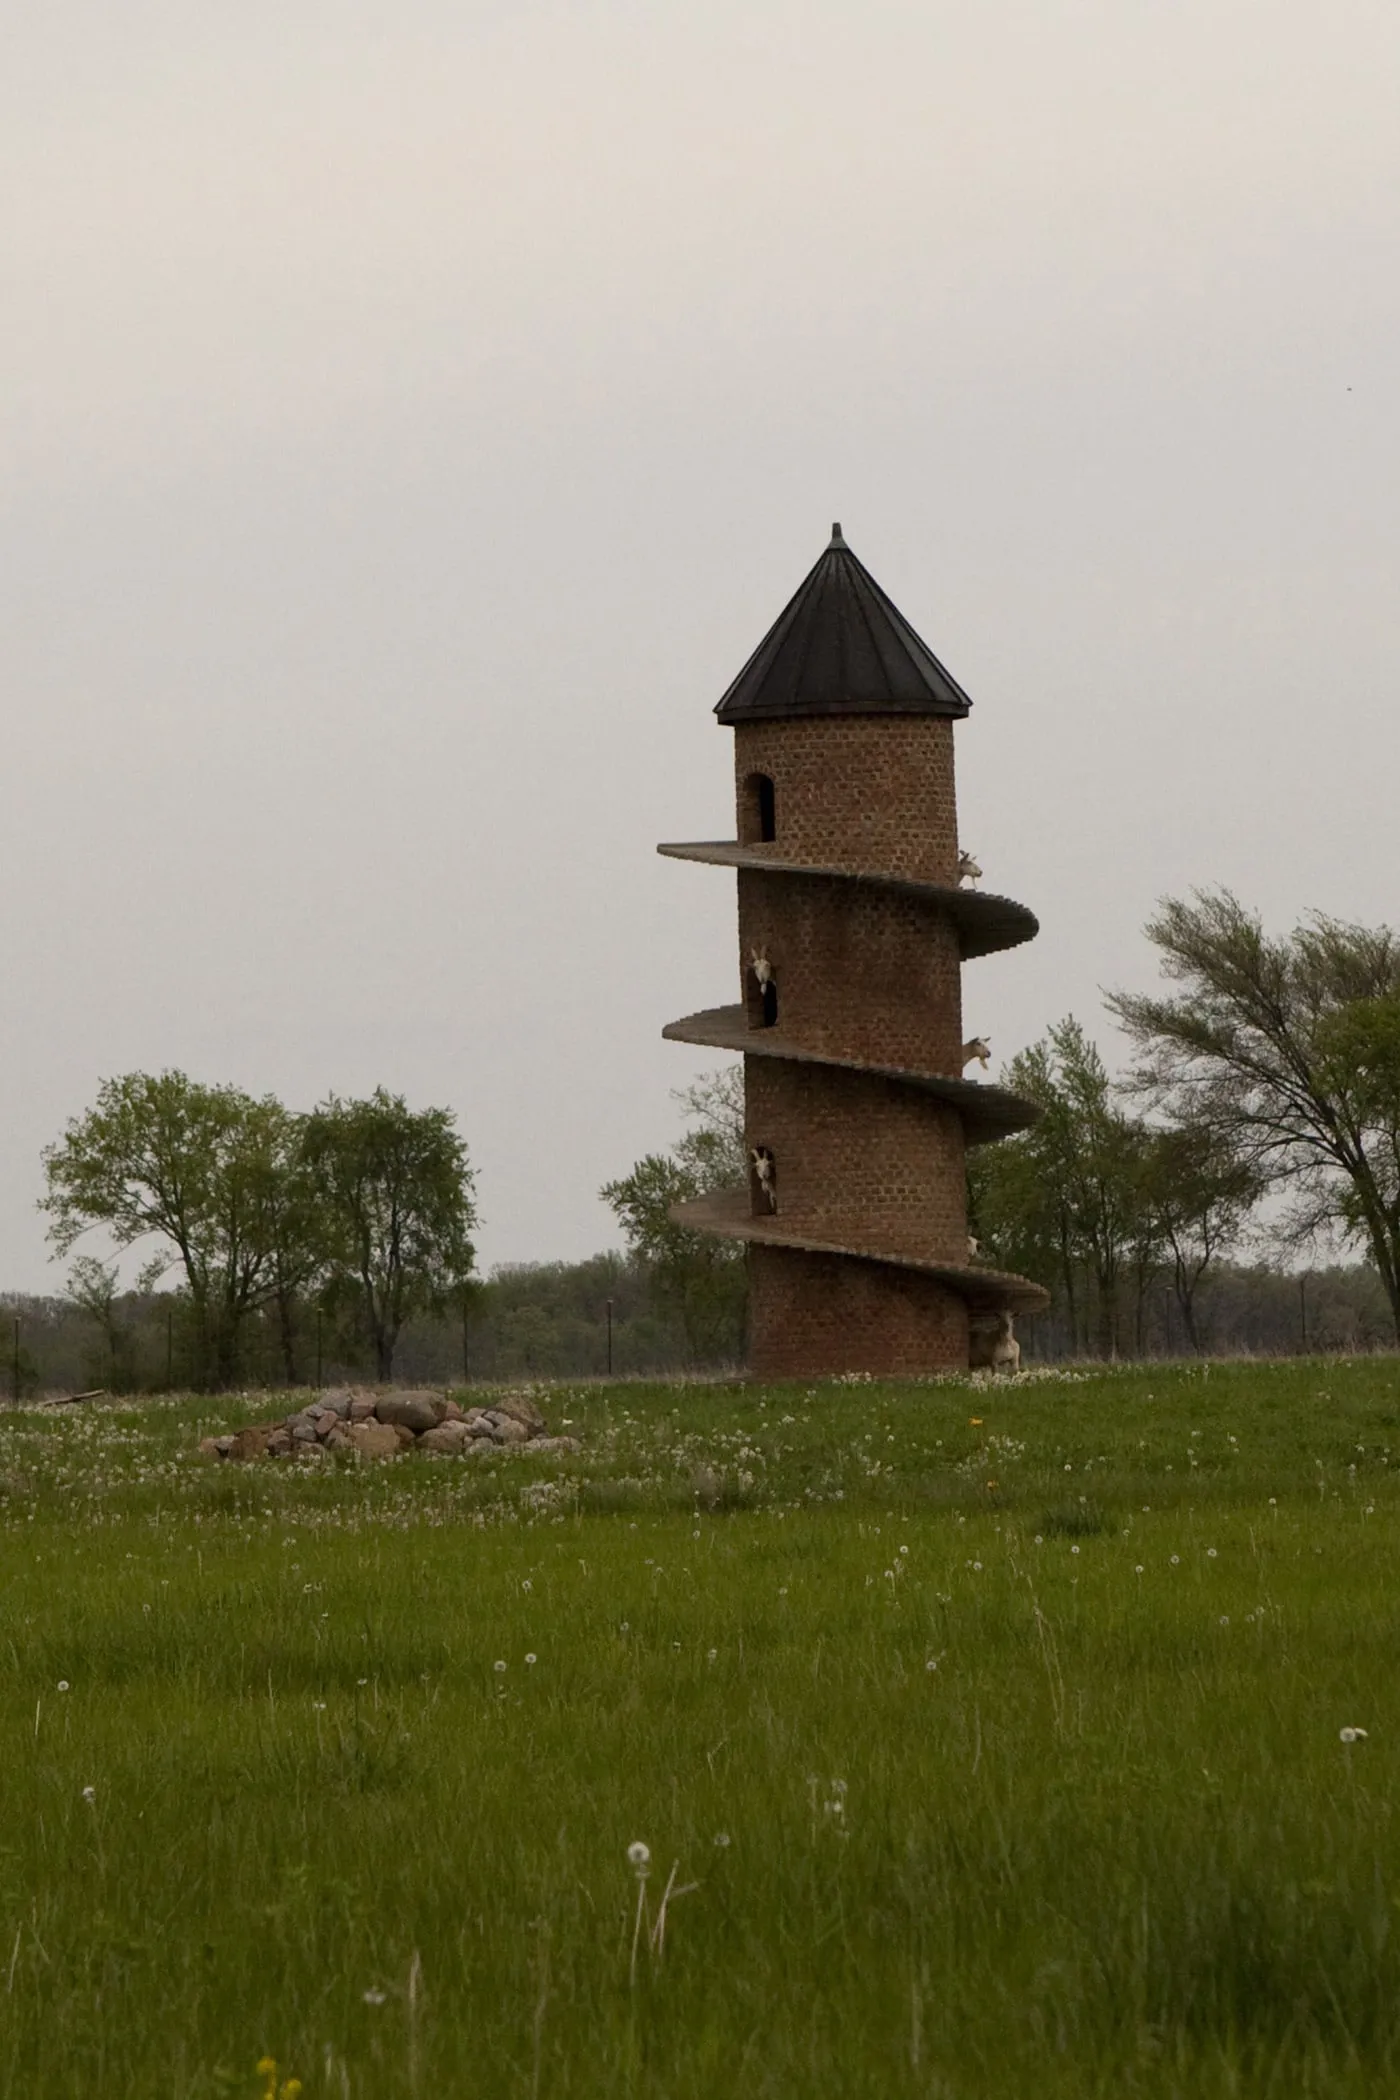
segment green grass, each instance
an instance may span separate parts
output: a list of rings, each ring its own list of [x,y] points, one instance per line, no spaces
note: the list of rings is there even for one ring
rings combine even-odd
[[[254,1400],[6,1415],[0,1423],[0,1759],[0,2095],[189,2100],[263,2091],[252,2067],[266,2051],[317,2100],[324,2096],[861,2096],[1350,2095],[1400,2091],[1400,1484],[1400,1365],[1377,1360],[1110,1372],[988,1386],[592,1387],[547,1396],[585,1439],[577,1460],[408,1461],[364,1470],[207,1467],[188,1455],[201,1431],[268,1412]],[[633,1941],[638,1885],[626,1853],[649,1844],[648,1917],[677,1863],[663,1951]]]

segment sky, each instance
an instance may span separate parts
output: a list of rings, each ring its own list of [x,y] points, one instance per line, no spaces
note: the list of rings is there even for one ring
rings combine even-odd
[[[995,888],[1038,912],[1035,943],[967,966],[963,1017],[1002,1061],[1071,1011],[1121,1060],[1101,989],[1155,981],[1144,925],[1160,896],[1224,882],[1282,932],[1308,912],[1396,921],[1400,518],[1400,12],[1391,0],[554,0],[10,1],[0,96],[0,1288],[52,1291],[40,1152],[116,1073],[172,1067],[302,1105],[379,1086],[456,1111],[478,1172],[481,1263],[578,1258],[618,1240],[598,1187],[680,1131],[673,1091],[716,1060],[659,1039],[665,1021],[738,996],[733,875],[656,858],[657,840],[732,836],[732,742],[710,710],[826,543],[832,521],[975,701],[957,736],[961,831]]]

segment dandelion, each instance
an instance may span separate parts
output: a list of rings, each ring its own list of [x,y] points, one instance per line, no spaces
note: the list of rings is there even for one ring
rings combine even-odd
[[[508,1667],[504,1659],[499,1659],[494,1662],[493,1667],[496,1673],[504,1673]]]
[[[1070,1553],[1077,1556],[1080,1552],[1080,1548],[1076,1543],[1070,1546]]]
[[[713,1840],[714,1846],[719,1849],[725,1849],[730,1846],[731,1840],[728,1832],[721,1832],[716,1834]]]
[[[386,1993],[376,1986],[371,1986],[362,1993],[363,2002],[372,2006],[380,2006],[386,2002]]]
[[[970,1426],[982,1426],[984,1418],[972,1417],[969,1421]]]
[[[524,1659],[526,1666],[534,1666],[537,1660],[536,1653],[530,1652],[525,1655]]]
[[[1217,1558],[1217,1549],[1213,1548],[1207,1549],[1207,1558]]]
[[[649,1870],[651,1856],[649,1847],[645,1842],[638,1840],[631,1843],[626,1850],[629,1863],[640,1878],[644,1878]]]
[[[973,1572],[982,1572],[983,1565],[980,1560],[975,1560],[972,1564]]]
[[[1043,1535],[1038,1534],[1034,1536],[1033,1543],[1038,1546],[1043,1544]]]
[[[314,1711],[321,1712],[326,1711],[326,1701],[322,1700],[316,1700],[312,1702]]]
[[[1341,1742],[1346,1745],[1350,1745],[1359,1740],[1367,1740],[1367,1731],[1363,1728],[1352,1726],[1343,1726],[1339,1732]]]
[[[1179,1566],[1180,1557],[1176,1554],[1172,1554],[1170,1557],[1170,1565],[1175,1566]]]
[[[1230,1619],[1228,1615],[1221,1615],[1219,1623],[1223,1627],[1227,1627],[1230,1623]]]
[[[1141,1576],[1144,1572],[1144,1566],[1138,1563],[1135,1567],[1135,1574]]]
[[[90,1805],[95,1804],[96,1798],[96,1790],[94,1786],[89,1785],[82,1788],[82,1797],[84,1801]]]
[[[938,1668],[938,1661],[936,1657],[927,1659],[925,1667],[927,1672],[936,1672]]]
[[[60,1694],[66,1694],[70,1688],[68,1680],[59,1680],[57,1684],[57,1689]]]

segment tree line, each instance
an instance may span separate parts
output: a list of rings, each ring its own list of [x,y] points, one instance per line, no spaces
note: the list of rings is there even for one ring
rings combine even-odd
[[[416,1110],[382,1088],[360,1101],[331,1097],[306,1114],[291,1111],[273,1096],[253,1097],[232,1085],[203,1085],[179,1071],[137,1073],[103,1082],[96,1103],[43,1154],[50,1237],[61,1256],[97,1226],[120,1248],[150,1245],[135,1294],[148,1296],[173,1272],[177,1287],[166,1308],[171,1351],[177,1314],[185,1382],[201,1387],[233,1385],[242,1374],[253,1324],[275,1334],[282,1378],[294,1384],[304,1375],[308,1323],[313,1316],[358,1338],[380,1379],[390,1378],[404,1325],[417,1313],[440,1310],[469,1286],[473,1267],[474,1176],[449,1110]],[[104,1333],[118,1378],[131,1330],[115,1263],[85,1254],[73,1264],[68,1293]]]
[[[382,1088],[364,1100],[329,1099],[307,1113],[176,1072],[111,1079],[44,1157],[51,1238],[65,1256],[91,1227],[152,1251],[132,1291],[119,1289],[117,1263],[80,1255],[64,1299],[8,1301],[24,1330],[10,1370],[23,1387],[78,1359],[105,1385],[288,1383],[350,1372],[435,1378],[598,1375],[726,1368],[744,1358],[745,1270],[742,1246],[673,1224],[674,1202],[746,1180],[742,1067],[735,1063],[677,1094],[686,1127],[668,1152],[648,1154],[600,1192],[619,1223],[627,1251],[577,1263],[524,1264],[475,1273],[475,1178],[450,1111],[416,1110]],[[1147,929],[1165,979],[1158,994],[1114,993],[1106,1001],[1133,1054],[1117,1080],[1087,1030],[1069,1016],[1011,1061],[1001,1079],[1042,1111],[1033,1129],[969,1153],[969,1219],[982,1261],[1035,1278],[1051,1291],[1052,1311],[1026,1328],[1030,1352],[1042,1357],[1393,1345],[1400,1337],[1400,949],[1393,934],[1317,916],[1277,939],[1227,891],[1166,902]]]

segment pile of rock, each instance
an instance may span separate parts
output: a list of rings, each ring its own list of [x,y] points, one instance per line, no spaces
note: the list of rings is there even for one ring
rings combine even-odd
[[[199,1448],[203,1456],[235,1461],[282,1457],[318,1459],[337,1451],[365,1458],[391,1458],[411,1448],[439,1455],[480,1456],[500,1447],[527,1448],[533,1454],[572,1452],[580,1448],[574,1437],[550,1437],[543,1415],[529,1395],[507,1393],[494,1399],[490,1406],[464,1408],[435,1391],[420,1390],[371,1391],[345,1388],[320,1393],[303,1408],[276,1421],[252,1425],[233,1433],[203,1438]]]

